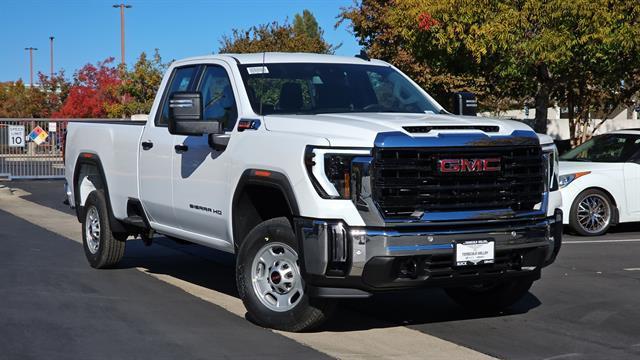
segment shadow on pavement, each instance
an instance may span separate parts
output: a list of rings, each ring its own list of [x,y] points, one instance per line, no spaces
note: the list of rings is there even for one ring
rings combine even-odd
[[[530,293],[507,311],[499,313],[483,313],[468,311],[452,302],[441,289],[422,289],[396,293],[380,294],[367,299],[341,300],[335,312],[328,322],[316,331],[352,331],[401,326],[436,323],[523,314],[541,305],[540,301]],[[209,289],[232,296],[239,297],[235,284],[234,261],[233,255],[194,244],[182,245],[165,238],[158,238],[151,247],[147,247],[139,240],[129,240],[124,258],[118,268],[130,268],[141,267],[147,269],[150,273],[167,275]]]
[[[325,325],[323,330],[332,331],[350,331],[397,326],[404,326],[437,323],[509,316],[523,314],[541,305],[539,299],[530,293],[519,302],[506,311],[498,313],[490,313],[467,310],[459,306],[449,299],[447,295],[440,289],[433,288],[406,292],[397,294],[376,295],[368,299],[350,300],[343,300],[336,313]]]
[[[239,297],[235,284],[234,262],[233,255],[194,244],[181,245],[165,238],[154,239],[154,244],[148,247],[143,244],[141,240],[128,240],[125,256],[117,268],[135,268],[139,267],[147,269],[149,273],[169,275],[178,279],[219,292],[236,297]]]

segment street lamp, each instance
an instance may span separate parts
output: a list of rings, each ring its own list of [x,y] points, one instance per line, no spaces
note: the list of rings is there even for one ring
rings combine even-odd
[[[54,49],[53,44],[54,46],[54,41],[55,37],[53,36],[51,36],[49,37],[50,41],[50,75],[51,79],[53,78],[54,74]]]
[[[125,64],[125,30],[124,13],[124,9],[126,8],[130,8],[133,6],[122,3],[120,4],[116,4],[112,6],[115,8],[119,8],[120,10],[121,26],[121,64]]]
[[[30,59],[30,85],[32,89],[34,84],[33,79],[33,51],[38,49],[34,47],[27,47],[24,49],[29,51]]]

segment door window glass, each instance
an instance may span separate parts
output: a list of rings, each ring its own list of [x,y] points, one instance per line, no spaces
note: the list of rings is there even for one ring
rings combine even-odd
[[[235,125],[238,114],[232,87],[229,78],[225,69],[219,66],[208,66],[205,71],[201,84],[200,89],[203,101],[203,117],[205,121],[218,121],[222,123],[225,131],[231,131]]]
[[[163,100],[162,111],[157,120],[156,125],[165,126],[168,124],[169,110],[169,102],[168,100],[172,93],[189,90],[195,77],[197,66],[184,67],[176,68],[165,93]]]

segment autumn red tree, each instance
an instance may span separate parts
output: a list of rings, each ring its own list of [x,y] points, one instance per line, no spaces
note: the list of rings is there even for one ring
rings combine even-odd
[[[70,88],[67,97],[59,111],[54,113],[52,117],[67,118],[97,118],[106,117],[108,107],[120,101],[118,94],[118,88],[121,82],[118,69],[113,64],[114,58],[109,58],[101,62],[99,62],[95,65],[89,63],[75,73],[73,84]]]

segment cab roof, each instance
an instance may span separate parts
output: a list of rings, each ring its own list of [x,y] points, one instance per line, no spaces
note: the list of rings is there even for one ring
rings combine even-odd
[[[175,62],[178,65],[183,62],[204,61],[218,59],[231,60],[240,64],[262,64],[264,60],[264,64],[279,63],[331,63],[354,64],[368,64],[386,66],[390,65],[383,61],[374,59],[368,60],[353,56],[354,57],[332,55],[309,53],[304,53],[262,52],[260,53],[230,54],[222,54],[199,56],[182,59]]]

